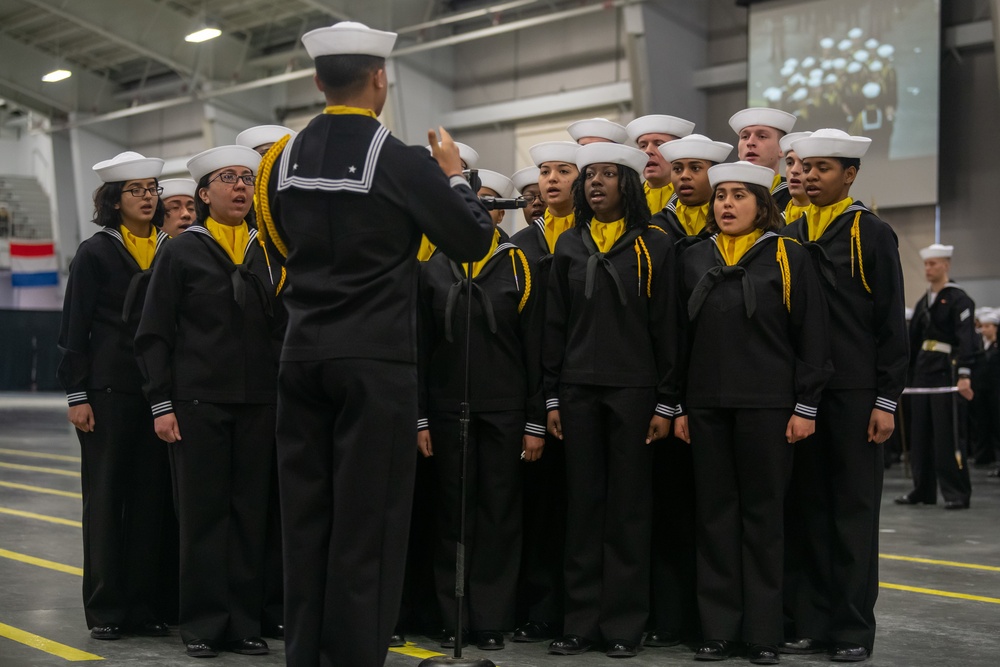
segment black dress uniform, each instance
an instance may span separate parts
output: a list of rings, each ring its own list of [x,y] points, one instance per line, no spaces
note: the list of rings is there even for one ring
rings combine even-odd
[[[646,646],[669,645],[700,637],[700,630],[696,593],[696,542],[695,481],[691,445],[672,435],[653,444],[653,498],[651,568],[651,632],[645,639]],[[704,227],[692,236],[683,226],[677,214],[678,197],[675,193],[661,211],[652,217],[650,224],[664,229],[674,244],[678,263],[687,248],[712,236]]]
[[[787,519],[786,532],[797,536],[791,546],[798,550],[790,556],[801,570],[798,584],[786,604],[793,621],[786,626],[786,636],[853,644],[872,650],[875,631],[874,605],[878,594],[878,521],[884,471],[883,448],[868,441],[867,430],[873,408],[893,413],[904,386],[908,360],[901,269],[895,232],[859,201],[851,204],[811,243],[806,216],[786,226],[781,233],[797,239],[809,250],[820,277],[830,314],[831,347],[834,372],[821,399],[815,436],[796,448],[791,490],[800,513]]]
[[[566,503],[565,447],[562,441],[546,432],[543,454],[538,460],[525,465],[523,475],[524,501],[523,554],[520,572],[518,614],[520,623],[545,624],[539,627],[543,634],[561,635],[564,605],[564,566]],[[554,249],[549,247],[545,234],[545,220],[540,217],[512,237],[510,242],[523,251],[529,262],[537,299],[535,309],[542,314],[538,335],[544,325],[544,313],[548,282]],[[544,637],[520,637],[515,633],[513,640],[540,639]]]
[[[779,212],[785,211],[789,201],[792,199],[791,193],[789,192],[786,179],[782,176],[776,174],[773,184],[770,191]]]
[[[668,337],[675,279],[671,238],[662,230],[651,227],[627,228],[606,253],[598,252],[588,223],[563,233],[558,240],[549,278],[543,357],[544,385],[548,410],[559,409],[565,443],[568,511],[566,536],[564,633],[596,642],[602,640],[638,645],[648,617],[652,448],[644,442],[651,417],[655,414],[671,419],[674,403],[665,399],[666,375],[672,367],[674,344]]]
[[[972,387],[974,392],[973,411],[976,421],[978,439],[976,457],[976,463],[993,463],[1000,454],[1000,355],[996,341],[988,342],[984,340],[983,348],[978,351],[972,381]]]
[[[279,385],[278,451],[284,550],[294,560],[285,577],[286,656],[289,665],[381,665],[398,616],[413,492],[417,411],[417,296],[419,268],[416,256],[422,232],[445,254],[459,261],[481,258],[490,246],[493,224],[469,185],[458,176],[450,183],[426,149],[404,145],[373,117],[352,113],[318,115],[292,142],[276,144],[262,162],[257,193],[266,195],[262,224],[269,230],[269,239],[285,257],[288,285],[283,297],[289,320],[282,352]]]
[[[930,303],[930,293],[916,302],[910,326],[911,387],[953,387],[958,377],[970,377],[977,347],[974,319],[975,303],[956,283],[947,283]],[[938,484],[946,502],[968,505],[971,493],[967,456],[956,439],[955,401],[964,399],[948,393],[939,395],[916,394],[911,397],[911,462],[915,487],[908,495],[913,502],[936,504]]]
[[[522,435],[542,438],[545,432],[540,359],[541,332],[540,313],[536,307],[538,288],[525,255],[498,229],[498,246],[473,279],[472,323],[469,353],[470,413],[468,460],[466,468],[466,586],[468,625],[474,631],[502,632],[513,627],[522,538],[522,502],[521,469]],[[459,422],[464,393],[467,293],[465,269],[439,253],[421,266],[421,295],[423,331],[421,338],[421,413],[417,428],[430,430],[438,479],[437,534],[435,569],[436,596],[446,628],[455,629],[455,561],[459,524],[462,454]]]
[[[277,363],[274,354],[273,288],[255,230],[250,230],[242,264],[237,264],[205,227],[197,223],[167,245],[154,270],[134,345],[154,417],[174,412],[182,439],[169,445],[180,534],[181,569],[180,630],[184,643],[203,641],[213,646],[261,636],[265,528],[274,441]]]
[[[684,337],[682,411],[687,411],[694,462],[697,524],[697,592],[702,631],[706,639],[775,647],[783,638],[782,616],[783,506],[793,449],[784,435],[791,415],[815,420],[822,390],[831,373],[826,309],[822,291],[807,251],[791,240],[766,231],[732,267],[727,265],[713,235],[709,241],[692,246],[681,255],[680,302],[689,319]]]
[[[59,342],[63,357],[57,375],[66,392],[70,407],[90,403],[95,423],[93,432],[76,431],[81,445],[82,468],[84,565],[83,596],[88,627],[116,625],[126,630],[164,620],[158,607],[164,587],[175,590],[163,577],[163,559],[177,539],[171,537],[170,476],[166,447],[156,436],[149,407],[142,394],[142,380],[132,347],[143,306],[150,270],[142,270],[127,249],[119,229],[105,227],[81,244],[73,260],[67,282]],[[155,265],[168,237],[160,231],[156,235]]]

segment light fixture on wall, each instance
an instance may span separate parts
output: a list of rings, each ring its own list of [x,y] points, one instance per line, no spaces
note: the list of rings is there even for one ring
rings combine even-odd
[[[72,72],[66,69],[58,68],[46,74],[42,77],[42,82],[52,83],[64,80],[72,76]]]

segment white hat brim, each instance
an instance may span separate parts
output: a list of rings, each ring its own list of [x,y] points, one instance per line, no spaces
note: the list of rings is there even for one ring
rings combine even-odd
[[[164,165],[164,160],[157,158],[147,158],[138,153],[127,151],[117,155],[113,158],[95,164],[92,169],[104,183],[121,182],[139,179],[160,178]]]
[[[249,168],[255,175],[262,157],[253,149],[245,146],[229,145],[209,149],[192,157],[187,163],[187,167],[192,177],[196,182],[206,175],[223,168],[239,166]]]
[[[730,127],[738,134],[746,127],[755,126],[762,126],[771,127],[787,133],[793,129],[796,119],[795,115],[776,109],[761,107],[754,107],[739,111],[731,116],[729,123]]]
[[[576,156],[576,165],[581,171],[591,164],[605,163],[616,164],[627,167],[633,170],[641,177],[649,158],[647,154],[639,149],[624,145],[606,142],[599,142],[581,146]]]
[[[245,130],[237,135],[235,143],[238,145],[254,148],[263,145],[275,143],[288,134],[293,139],[297,133],[286,127],[278,125],[260,125]]]
[[[739,161],[732,163],[718,164],[709,168],[708,173],[710,184],[714,189],[719,183],[732,182],[751,183],[765,187],[769,190],[774,180],[775,172],[769,168],[744,161]]]
[[[653,114],[636,118],[625,127],[629,138],[636,142],[644,135],[653,133],[666,134],[680,138],[691,134],[695,127],[695,123],[678,117],[660,114]]]
[[[375,30],[363,24],[350,21],[344,21],[331,26],[315,29],[304,34],[301,39],[309,56],[314,59],[321,56],[334,55],[367,55],[375,57],[387,58],[390,54],[397,38],[397,33]]]

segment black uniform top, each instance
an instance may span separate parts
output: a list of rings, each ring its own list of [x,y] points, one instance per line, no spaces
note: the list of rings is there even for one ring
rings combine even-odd
[[[704,227],[697,235],[688,235],[676,214],[676,207],[679,198],[675,193],[670,199],[664,209],[654,215],[650,221],[651,225],[658,226],[668,233],[675,244],[679,244],[677,248],[679,254],[683,249],[712,236]]]
[[[157,233],[153,265],[144,272],[126,248],[120,230],[113,228],[102,228],[97,234],[81,243],[71,265],[66,290],[58,344],[63,356],[57,372],[59,380],[66,391],[70,406],[88,403],[86,390],[109,390],[138,395],[142,392],[142,378],[136,363],[133,342],[143,307],[149,276],[169,237],[161,231]]]
[[[537,308],[539,287],[532,273],[526,256],[510,242],[501,229],[498,247],[473,281],[472,324],[470,342],[470,409],[474,412],[521,410],[526,412],[525,433],[539,437],[545,436],[545,413],[541,385],[541,311]],[[419,430],[427,429],[426,410],[458,412],[463,399],[467,301],[465,270],[441,253],[436,253],[421,268],[421,396]]]
[[[510,242],[524,252],[531,266],[533,282],[538,286],[538,308],[544,313],[544,305],[547,294],[548,277],[553,255],[550,251],[544,234],[545,224],[543,216],[535,219],[526,228],[521,230],[511,237]]]
[[[494,225],[469,185],[457,176],[450,183],[426,148],[407,146],[393,137],[378,121],[365,115],[318,115],[283,149],[271,169],[267,155],[261,167],[262,186],[267,186],[267,216],[286,248],[287,288],[282,292],[289,319],[281,359],[299,361],[337,358],[365,358],[417,363],[416,308],[419,266],[416,254],[423,233],[448,256],[460,261],[480,259],[490,247]]]
[[[221,403],[276,403],[277,367],[273,342],[279,325],[273,316],[274,288],[271,284],[263,251],[256,239],[257,230],[251,228],[243,264],[235,265],[227,253],[204,226],[195,224],[168,244],[156,264],[135,341],[135,350],[145,382],[144,389],[155,417],[173,412],[172,400],[198,400]]]
[[[662,229],[654,227],[627,229],[606,254],[598,252],[592,239],[589,223],[564,232],[557,242],[548,283],[543,344],[543,379],[547,410],[557,409],[560,383],[625,387],[657,387],[656,414],[668,418],[674,417],[676,397],[669,394],[676,357],[676,341],[669,338],[676,325],[676,272],[672,239]]]
[[[875,389],[877,397],[875,407],[893,414],[906,381],[908,354],[903,296],[903,281],[896,236],[892,228],[859,202],[855,202],[831,223],[816,243],[809,242],[805,217],[787,225],[780,233],[798,239],[810,253],[819,274],[829,309],[831,329],[831,345],[834,374],[827,385],[832,389]]]
[[[937,295],[932,305],[928,305],[928,296],[921,297],[915,305],[909,329],[911,368],[911,384],[916,387],[932,387],[951,386],[953,381],[952,368],[954,363],[960,376],[970,376],[978,346],[974,323],[975,303],[956,283],[947,283]],[[922,349],[923,343],[928,340],[941,342],[951,346],[950,352]]]
[[[803,418],[815,419],[823,388],[832,374],[827,310],[821,286],[807,251],[793,241],[767,231],[732,267],[728,267],[716,243],[716,235],[687,249],[681,257],[679,295],[682,313],[682,344],[679,362],[682,372],[680,413],[687,408],[787,408]]]
[[[791,194],[788,190],[787,182],[784,177],[779,176],[779,181],[771,190],[771,194],[776,204],[779,211],[783,212],[791,198]]]
[[[994,394],[1000,392],[1000,355],[996,342],[989,344],[984,344],[976,354],[975,373],[973,377],[973,389],[977,394],[990,393]]]

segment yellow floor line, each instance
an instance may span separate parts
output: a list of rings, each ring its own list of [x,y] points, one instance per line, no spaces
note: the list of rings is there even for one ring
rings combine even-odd
[[[48,488],[10,482],[0,481],[0,487],[4,487],[28,491],[73,498],[78,499],[82,499],[82,494],[80,493]]]
[[[79,576],[83,577],[83,570],[80,568],[28,555],[15,552],[0,548],[0,557],[20,562]]]
[[[904,585],[880,582],[879,586],[883,588],[943,597],[997,604],[1000,604],[1000,598],[987,597],[939,590],[908,586]]]
[[[400,647],[390,648],[389,651],[400,654],[423,659],[431,657],[443,656],[445,654],[424,649],[411,642],[407,642],[405,647]]]
[[[103,657],[80,650],[5,624],[0,622],[0,637],[4,637],[36,649],[40,650],[68,661],[95,661],[104,660]]]
[[[927,564],[973,569],[983,570],[987,571],[1000,572],[1000,567],[959,562],[912,557],[886,554],[879,554],[880,559],[895,560]]]
[[[81,462],[80,457],[52,454],[16,449],[8,449],[0,448],[0,454],[6,454],[18,456],[37,458],[41,458],[53,460],[72,462]]]
[[[0,468],[5,468],[9,469],[31,471],[77,477],[81,476],[80,472],[53,468],[0,462]]]
[[[0,514],[4,514],[43,521],[58,524],[76,527],[82,527],[82,522],[68,519],[8,508],[0,507]]]

